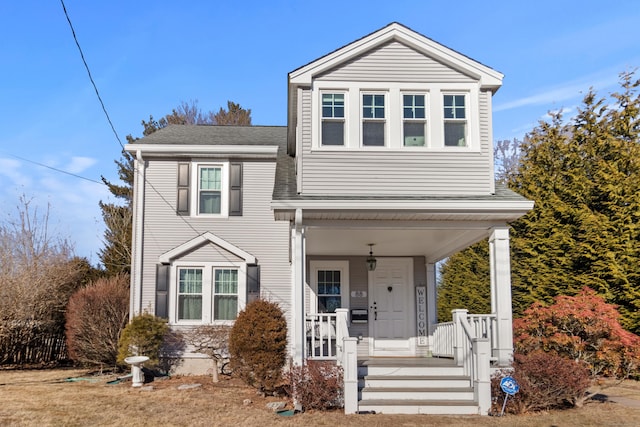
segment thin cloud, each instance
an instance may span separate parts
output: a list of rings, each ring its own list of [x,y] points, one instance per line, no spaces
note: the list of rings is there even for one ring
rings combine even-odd
[[[71,162],[62,168],[68,172],[76,174],[80,173],[97,163],[96,159],[88,157],[77,157],[75,156],[71,158]]]
[[[494,112],[504,111],[529,106],[544,105],[571,100],[586,93],[592,87],[596,90],[600,90],[615,85],[618,81],[618,75],[612,77],[596,79],[594,78],[584,78],[567,83],[557,87],[544,90],[537,94],[501,104],[495,106]]]

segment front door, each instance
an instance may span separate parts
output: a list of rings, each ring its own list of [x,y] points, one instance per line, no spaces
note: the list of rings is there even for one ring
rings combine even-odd
[[[375,271],[369,273],[370,332],[369,345],[369,355],[374,356],[411,356],[415,354],[414,347],[415,311],[413,299],[413,258],[379,258]]]

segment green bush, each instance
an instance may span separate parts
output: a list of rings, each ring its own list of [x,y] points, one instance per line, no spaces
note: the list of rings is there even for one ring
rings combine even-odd
[[[149,361],[144,364],[148,367],[153,367],[158,365],[161,348],[164,339],[169,330],[169,328],[165,320],[148,313],[144,313],[133,318],[129,324],[123,330],[119,341],[117,363],[120,365],[125,365],[124,359],[130,356],[142,355],[149,357]]]
[[[233,371],[248,384],[264,392],[273,392],[281,383],[282,368],[286,360],[287,332],[287,325],[282,311],[277,304],[263,300],[257,300],[248,304],[244,310],[240,312],[230,333],[229,340],[230,361]]]

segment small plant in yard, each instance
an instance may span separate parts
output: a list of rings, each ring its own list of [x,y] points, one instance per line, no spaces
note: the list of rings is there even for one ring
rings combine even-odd
[[[87,365],[115,367],[118,350],[118,340],[121,332],[126,325],[129,314],[129,275],[122,274],[106,278],[102,278],[88,286],[79,290],[72,295],[67,306],[65,331],[69,355],[75,362]]]
[[[288,394],[306,410],[310,409],[323,410],[338,408],[344,406],[343,383],[343,375],[342,368],[336,366],[335,362],[315,361],[308,361],[306,365],[291,365],[289,369],[285,374],[285,387]]]
[[[275,303],[259,299],[248,304],[244,310],[240,312],[231,330],[229,338],[230,363],[233,370],[243,381],[263,392],[271,393],[281,384],[282,370],[286,360],[287,332],[287,325],[282,311],[279,306]]]
[[[124,359],[130,356],[143,355],[149,357],[149,361],[145,363],[145,366],[152,367],[158,365],[161,348],[165,337],[169,330],[166,320],[148,313],[144,313],[133,318],[129,324],[123,329],[119,342],[117,363],[121,365],[125,364]]]
[[[212,371],[213,382],[219,382],[218,374],[222,366],[222,361],[229,355],[228,344],[231,327],[226,325],[202,325],[186,333],[184,338],[187,343],[193,346],[196,352],[205,354],[212,358],[214,365]]]

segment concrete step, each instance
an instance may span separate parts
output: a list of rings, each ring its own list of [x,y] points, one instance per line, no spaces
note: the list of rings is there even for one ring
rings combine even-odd
[[[412,376],[386,375],[382,376],[374,375],[368,375],[360,379],[359,384],[360,388],[370,387],[373,388],[385,387],[398,388],[405,388],[409,389],[429,387],[435,388],[464,389],[471,386],[470,378],[463,376],[439,375],[421,376]]]
[[[389,365],[388,365],[370,365],[366,367],[366,375],[383,376],[464,376],[464,368],[457,366],[442,366],[438,367],[422,366]]]
[[[371,399],[369,400],[363,400],[359,402],[359,411],[372,411],[376,413],[389,414],[425,414],[468,415],[477,415],[479,411],[477,404],[473,401],[466,400],[450,401],[414,400],[410,401],[402,400]]]
[[[432,401],[436,402],[453,401],[473,401],[474,397],[474,393],[471,387],[456,389],[434,387],[412,388],[399,387],[395,388],[389,387],[365,387],[361,392],[361,399],[365,401],[378,399],[385,400],[420,401]]]

